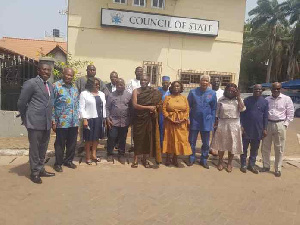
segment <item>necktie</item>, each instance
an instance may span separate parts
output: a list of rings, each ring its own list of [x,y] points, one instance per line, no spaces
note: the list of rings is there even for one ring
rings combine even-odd
[[[49,95],[50,96],[49,88],[47,82],[45,80],[44,84],[46,89],[46,91]]]

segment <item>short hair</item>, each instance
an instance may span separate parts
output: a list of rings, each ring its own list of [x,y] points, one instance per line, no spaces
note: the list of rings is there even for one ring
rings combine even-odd
[[[183,84],[179,81],[173,81],[170,86],[169,88],[169,92],[172,94],[173,94],[173,90],[176,83],[178,83],[180,86],[180,93],[182,93],[184,89]]]
[[[92,91],[95,85],[95,81],[98,81],[100,85],[100,80],[97,78],[93,77],[89,77],[87,80],[87,82],[85,86],[85,89],[89,91],[90,92]]]
[[[233,87],[237,89],[237,85],[233,83],[228,83],[225,88],[224,90],[224,94],[223,94],[226,98],[228,95],[229,88]]]
[[[112,74],[116,74],[118,77],[118,73],[116,71],[112,71],[110,74],[111,77]]]
[[[51,67],[51,64],[45,61],[39,61],[38,64],[38,68],[39,70],[42,66],[43,65],[47,65]]]
[[[206,75],[201,75],[200,77],[200,81],[205,78],[209,79],[208,80],[209,83],[211,78],[210,75],[208,75],[204,74]]]
[[[135,73],[140,67],[143,71],[143,67],[139,66],[137,68],[136,66]]]

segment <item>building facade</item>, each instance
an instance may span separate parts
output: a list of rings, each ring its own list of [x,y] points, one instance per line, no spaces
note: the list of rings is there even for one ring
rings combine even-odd
[[[87,1],[77,0],[69,0],[68,21],[68,51],[76,59],[92,61],[97,68],[97,76],[105,81],[109,80],[110,71],[117,71],[121,77],[127,81],[134,77],[134,71],[137,66],[142,66],[145,73],[151,75],[151,84],[160,85],[160,77],[166,75],[170,76],[172,80],[180,80],[187,86],[198,86],[201,75],[221,76],[223,86],[230,82],[238,83],[240,67],[240,63],[243,40],[243,31],[246,0],[91,0]]]

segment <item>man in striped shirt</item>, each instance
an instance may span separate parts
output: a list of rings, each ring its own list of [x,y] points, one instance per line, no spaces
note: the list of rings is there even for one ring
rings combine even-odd
[[[293,119],[294,115],[294,110],[293,103],[290,97],[285,95],[281,93],[281,83],[276,82],[272,84],[271,92],[272,90],[272,95],[267,97],[268,104],[269,108],[268,113],[268,117],[267,136],[263,140],[262,145],[262,149],[263,167],[260,172],[265,172],[270,171],[270,158],[272,140],[274,142],[275,158],[275,176],[280,178],[284,151],[285,147],[286,133],[287,128],[289,124]]]

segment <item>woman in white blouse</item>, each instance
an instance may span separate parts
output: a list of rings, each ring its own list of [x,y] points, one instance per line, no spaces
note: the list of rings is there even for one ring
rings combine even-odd
[[[96,78],[92,77],[93,78],[88,78],[85,88],[87,89],[85,91],[81,92],[80,97],[80,103],[79,105],[80,115],[83,120],[83,138],[85,142],[86,159],[86,163],[91,166],[92,161],[99,162],[100,160],[96,155],[96,151],[99,139],[103,138],[103,126],[105,126],[106,110],[106,105],[105,94],[99,90],[100,85],[100,81]],[[92,146],[92,154],[89,153]]]

